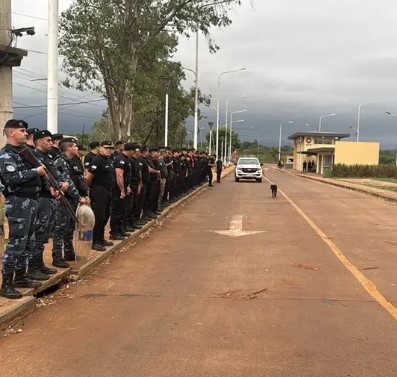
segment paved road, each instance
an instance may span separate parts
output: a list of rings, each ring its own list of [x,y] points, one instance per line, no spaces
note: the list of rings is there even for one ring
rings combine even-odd
[[[99,268],[93,275],[56,297],[56,303],[37,310],[24,321],[22,333],[0,339],[1,376],[104,376],[175,377],[179,376],[322,377],[397,377],[397,323],[391,311],[397,301],[395,206],[365,195],[310,181],[268,169],[265,174],[313,221],[311,226],[282,194],[272,200],[268,183],[235,183],[232,176],[200,195],[163,224],[162,228]],[[365,278],[376,284],[377,294],[373,297],[335,255],[336,251],[342,252]],[[235,238],[210,231],[228,231],[236,237],[241,220],[243,231],[262,232]],[[389,311],[378,303],[379,296],[391,301]],[[320,236],[322,230],[335,249],[331,249]]]

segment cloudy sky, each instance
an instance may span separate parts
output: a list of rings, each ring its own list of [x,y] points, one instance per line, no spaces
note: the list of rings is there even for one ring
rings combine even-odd
[[[332,113],[337,115],[323,119],[322,130],[351,133],[353,138],[357,124],[358,105],[380,99],[377,103],[363,105],[361,110],[360,141],[380,141],[382,148],[397,148],[397,117],[384,114],[387,110],[397,114],[397,25],[397,7],[392,0],[375,1],[371,0],[256,0],[253,9],[249,0],[244,0],[245,4],[230,13],[233,24],[225,30],[214,30],[214,37],[221,49],[217,54],[209,54],[205,39],[200,37],[199,62],[199,86],[204,93],[213,95],[212,106],[216,106],[217,78],[221,72],[246,67],[246,71],[223,76],[221,83],[221,123],[224,119],[226,99],[246,95],[247,99],[230,101],[230,111],[248,110],[244,113],[235,115],[235,121],[240,117],[246,121],[234,125],[242,140],[258,140],[264,145],[278,145],[280,122],[294,121],[283,128],[283,143],[288,143],[287,136],[298,131],[318,129],[319,116]],[[33,26],[37,29],[34,37],[25,36],[18,39],[18,47],[32,50],[24,60],[21,68],[14,71],[14,87],[15,115],[27,118],[32,126],[42,126],[45,121],[45,109],[16,109],[28,105],[41,105],[46,103],[46,81],[31,81],[46,77],[47,39],[46,34],[47,0],[13,0],[13,27]],[[60,109],[60,131],[80,132],[83,124],[88,128],[100,114],[105,105],[98,101],[89,105],[65,106]],[[195,41],[182,39],[179,50],[174,59],[182,62],[183,66],[194,69],[195,61]],[[95,100],[100,98],[92,93],[84,93],[61,89],[60,103]],[[202,121],[201,126],[208,127],[208,121],[215,121],[215,110],[202,108],[203,113],[208,117]],[[70,4],[71,0],[60,0],[60,10],[65,9]],[[193,85],[192,79],[187,77],[186,88]],[[191,118],[187,122],[188,128],[193,129],[193,122]]]

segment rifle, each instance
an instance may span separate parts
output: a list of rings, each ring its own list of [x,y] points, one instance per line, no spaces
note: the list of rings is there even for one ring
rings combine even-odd
[[[60,190],[57,183],[55,179],[47,167],[39,162],[36,157],[31,150],[27,147],[22,150],[18,153],[22,158],[31,164],[36,168],[42,166],[44,166],[47,176],[48,181],[51,187],[55,190],[59,192],[59,199],[61,203],[65,208],[71,217],[75,220],[78,225],[79,221],[69,202],[65,197],[64,193]]]

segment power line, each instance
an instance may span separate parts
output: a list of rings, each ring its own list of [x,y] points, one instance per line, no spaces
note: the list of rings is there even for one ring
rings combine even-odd
[[[67,106],[72,105],[87,104],[95,102],[104,101],[106,100],[104,99],[98,99],[96,100],[86,101],[74,102],[70,103],[60,104],[57,106]],[[32,106],[14,107],[14,109],[31,108],[40,108],[47,107],[47,105],[30,105]]]
[[[22,87],[40,92],[48,94],[47,93],[47,91],[18,83],[14,82],[14,86],[15,85]],[[74,101],[77,99],[86,97],[87,96],[91,94],[86,94],[82,96],[77,98],[76,97],[72,97],[62,94],[64,95],[59,94],[59,97],[62,98]],[[102,107],[100,106],[95,105],[94,102],[104,101],[105,99],[104,98],[90,101],[85,102],[91,106],[102,109]],[[33,84],[39,85],[45,88],[46,88],[46,85],[41,83],[35,83]],[[30,81],[25,78],[19,77],[20,78],[28,81]]]
[[[49,20],[47,19],[38,17],[29,15],[16,12],[12,12],[12,14],[13,14],[26,17],[40,20],[47,21]]]

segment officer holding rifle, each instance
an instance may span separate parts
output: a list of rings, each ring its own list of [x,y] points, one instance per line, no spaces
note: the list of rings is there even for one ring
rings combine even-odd
[[[0,169],[1,181],[4,186],[5,208],[9,226],[9,236],[3,259],[2,278],[2,284],[0,290],[0,296],[15,299],[21,298],[22,294],[14,288],[37,288],[41,283],[29,278],[26,271],[28,258],[34,248],[34,237],[35,221],[37,214],[39,193],[42,186],[42,177],[46,176],[45,166],[35,167],[21,157],[19,153],[24,147],[27,135],[26,130],[26,124],[12,118],[5,123],[4,132],[8,143],[0,152]]]

